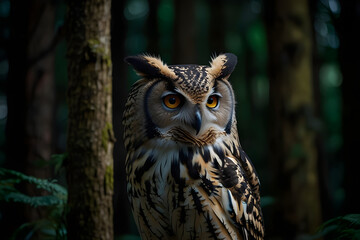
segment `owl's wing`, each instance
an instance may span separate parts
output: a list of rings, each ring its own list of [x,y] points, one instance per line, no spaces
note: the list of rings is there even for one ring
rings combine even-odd
[[[252,164],[244,151],[241,149],[239,159],[233,156],[226,156],[221,170],[220,181],[224,187],[222,197],[228,214],[234,224],[238,226],[238,228],[243,230],[244,239],[264,239],[264,230],[262,214],[260,206],[259,181]]]
[[[247,155],[244,150],[240,148],[239,151],[240,156],[236,158],[238,158],[242,168],[244,171],[246,175],[248,183],[249,183],[254,196],[259,204],[260,204],[260,182],[255,169],[252,163]]]

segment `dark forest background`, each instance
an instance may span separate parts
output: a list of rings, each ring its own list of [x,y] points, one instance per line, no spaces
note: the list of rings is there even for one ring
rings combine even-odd
[[[111,13],[112,107],[114,136],[117,140],[114,145],[114,234],[116,239],[136,239],[137,232],[130,211],[125,190],[124,150],[122,140],[121,118],[128,90],[139,77],[123,61],[125,56],[147,53],[159,56],[168,64],[194,63],[206,65],[215,54],[231,52],[237,55],[238,63],[231,77],[237,100],[237,118],[241,144],[255,165],[261,182],[261,192],[267,239],[315,239],[322,235],[318,232],[326,221],[336,218],[342,222],[325,230],[334,234],[334,229],[349,220],[359,240],[360,206],[357,196],[360,183],[358,169],[358,138],[360,134],[360,106],[358,98],[360,88],[359,63],[359,34],[360,0],[318,0],[311,1],[211,0],[112,0]],[[65,239],[66,185],[65,170],[62,166],[67,157],[68,87],[68,63],[65,19],[68,2],[60,0],[0,0],[0,168],[18,171],[1,170],[0,206],[0,238],[5,239],[16,235],[15,239]],[[48,179],[65,189],[59,190],[44,189],[38,179]],[[50,190],[55,198],[41,199],[37,202],[30,196],[47,196]],[[8,186],[15,186],[21,195],[8,195]],[[36,177],[29,180],[26,176]]]

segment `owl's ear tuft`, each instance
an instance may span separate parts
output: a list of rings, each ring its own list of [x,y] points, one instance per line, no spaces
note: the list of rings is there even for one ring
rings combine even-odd
[[[223,53],[225,54],[220,54],[219,56],[212,58],[211,62],[210,63],[210,67],[208,70],[209,74],[210,74],[216,79],[228,78],[233,71],[237,63],[237,56],[231,53]]]
[[[164,64],[160,58],[153,57],[148,55],[140,55],[138,56],[130,56],[125,58],[125,62],[126,62],[133,66],[133,67],[139,76],[150,78],[164,78],[176,79],[177,77],[175,73],[165,64]]]

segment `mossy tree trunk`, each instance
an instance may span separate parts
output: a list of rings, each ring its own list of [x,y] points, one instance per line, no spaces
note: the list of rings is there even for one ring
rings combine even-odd
[[[269,57],[270,95],[270,110],[271,114],[270,135],[270,157],[274,179],[274,191],[276,195],[276,207],[274,207],[274,217],[270,228],[285,239],[292,239],[302,234],[314,233],[321,222],[321,211],[318,182],[318,154],[315,142],[316,133],[314,129],[314,105],[312,71],[312,32],[308,4],[307,0],[274,0],[266,3],[266,18],[268,37]]]
[[[66,165],[68,189],[68,208],[67,221],[68,239],[105,240],[113,239],[113,208],[112,204],[113,188],[113,160],[112,156],[113,138],[111,108],[111,96],[112,92],[111,75],[110,32],[111,0],[80,0],[68,2],[68,9],[66,23],[68,50],[67,49],[69,79],[68,86],[68,98],[69,114],[67,147],[68,157]]]

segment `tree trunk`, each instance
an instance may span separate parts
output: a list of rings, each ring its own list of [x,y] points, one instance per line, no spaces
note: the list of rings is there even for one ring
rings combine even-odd
[[[219,54],[224,53],[226,52],[225,43],[225,35],[226,37],[225,29],[226,23],[224,13],[225,15],[224,7],[225,1],[212,0],[208,1],[208,2],[210,10],[209,31],[209,35],[208,39],[212,39],[209,42],[210,53],[213,54]]]
[[[49,166],[40,161],[49,161],[52,150],[52,135],[54,111],[54,57],[53,46],[55,19],[55,7],[53,3],[45,0],[33,0],[31,1],[11,1],[10,25],[9,58],[9,71],[7,87],[8,116],[6,130],[7,167],[17,170],[38,178],[51,178],[51,171]],[[5,214],[6,222],[1,226],[6,228],[6,232],[13,233],[12,227],[18,227],[20,223],[36,221],[45,216],[45,212],[40,208],[36,209],[29,206],[21,207],[17,205],[15,210],[10,208],[6,209]],[[26,185],[24,189],[25,193],[32,196],[41,194],[37,188],[31,185]]]
[[[360,43],[360,36],[354,25],[360,21],[360,0],[348,0],[346,1],[341,1],[341,15],[336,27],[340,38],[340,46],[339,50],[340,64],[343,78],[342,89],[342,94],[343,100],[342,104],[343,110],[343,145],[344,175],[345,202],[343,207],[344,213],[360,213],[360,208],[358,194],[356,189],[358,189],[360,181],[360,176],[358,172],[358,137],[360,134],[360,115],[358,114],[360,110],[359,97],[360,81],[360,74],[359,70],[360,62],[358,54],[360,51],[359,41]]]
[[[268,36],[269,56],[270,96],[271,127],[270,134],[270,154],[274,177],[274,185],[277,203],[274,209],[274,217],[270,229],[274,230],[276,235],[280,235],[285,239],[292,239],[302,234],[314,233],[321,222],[321,211],[319,195],[317,163],[317,151],[315,141],[316,135],[312,127],[314,116],[314,105],[312,72],[312,31],[307,0],[275,0],[267,3],[266,19]]]
[[[68,203],[69,211],[67,215],[68,239],[85,240],[98,239],[113,239],[113,209],[112,205],[113,185],[113,165],[112,152],[114,139],[113,135],[111,109],[111,96],[112,92],[111,75],[110,30],[111,0],[80,0],[68,2],[67,22],[68,64],[68,73],[69,77],[68,88],[68,98],[69,114],[67,147],[68,151],[68,157],[66,166],[68,189]]]
[[[195,2],[191,0],[174,0],[175,10],[174,33],[174,56],[173,64],[177,64],[194,63],[197,61],[196,35],[195,14]]]

